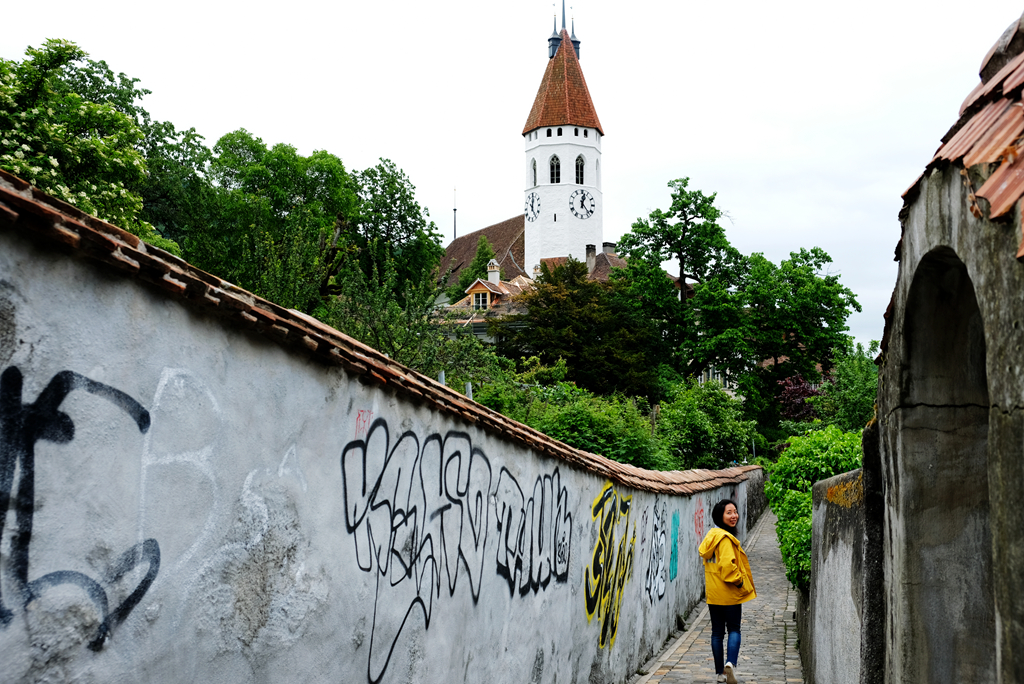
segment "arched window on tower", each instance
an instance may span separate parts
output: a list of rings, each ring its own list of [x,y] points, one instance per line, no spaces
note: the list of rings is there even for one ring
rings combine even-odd
[[[532,159],[532,185],[537,187],[537,166],[536,159]]]
[[[546,136],[548,137],[552,137],[552,129],[548,128],[547,131]]]
[[[558,136],[562,136],[562,128],[558,128],[557,130],[557,134]]]
[[[584,185],[584,172],[585,162],[581,154],[576,159],[575,165],[576,173],[576,184],[580,185]]]
[[[552,156],[550,162],[550,183],[555,184],[560,183],[560,162],[558,156]]]

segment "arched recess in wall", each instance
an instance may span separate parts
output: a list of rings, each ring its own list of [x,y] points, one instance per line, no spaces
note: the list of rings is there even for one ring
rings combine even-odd
[[[934,684],[975,681],[995,681],[995,622],[988,475],[989,403],[983,321],[968,269],[952,249],[944,247],[929,252],[918,265],[906,302],[899,416],[884,417],[899,424],[898,464],[894,464],[889,515],[897,511],[902,520],[893,540],[904,560],[893,582],[905,613],[900,620],[905,635],[896,655],[899,681]]]

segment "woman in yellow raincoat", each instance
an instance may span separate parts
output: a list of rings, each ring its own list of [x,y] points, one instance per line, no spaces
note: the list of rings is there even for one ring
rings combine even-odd
[[[713,507],[711,517],[717,527],[710,529],[699,546],[699,552],[704,562],[707,602],[712,624],[711,642],[718,682],[737,684],[735,668],[741,641],[740,625],[742,614],[741,604],[757,597],[747,556],[738,540],[736,526],[739,520],[738,508],[733,501],[726,499],[719,502]],[[723,665],[723,643],[726,627],[729,631],[726,661]]]

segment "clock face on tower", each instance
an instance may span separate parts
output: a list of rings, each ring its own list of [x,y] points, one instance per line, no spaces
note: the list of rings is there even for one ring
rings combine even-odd
[[[527,220],[532,222],[536,220],[540,214],[541,204],[539,195],[535,192],[531,192],[526,198],[525,207],[525,213]]]
[[[575,191],[570,198],[570,210],[577,218],[586,219],[592,216],[595,211],[595,200],[593,195],[585,190],[581,189]]]

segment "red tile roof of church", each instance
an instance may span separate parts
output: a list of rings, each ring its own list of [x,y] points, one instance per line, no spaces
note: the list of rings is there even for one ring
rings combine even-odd
[[[480,235],[485,235],[495,253],[495,257],[506,277],[510,279],[518,275],[526,275],[525,271],[518,265],[525,262],[525,245],[524,240],[525,218],[523,213],[501,222],[466,234],[455,239],[446,248],[441,264],[442,272],[452,269],[445,286],[456,283],[461,270],[470,264],[476,254]]]
[[[588,90],[584,76],[567,31],[563,28],[561,32],[562,41],[554,57],[550,59],[538,90],[536,98],[523,131],[524,135],[538,128],[546,126],[564,126],[569,125],[596,128],[603,136],[603,131]]]

